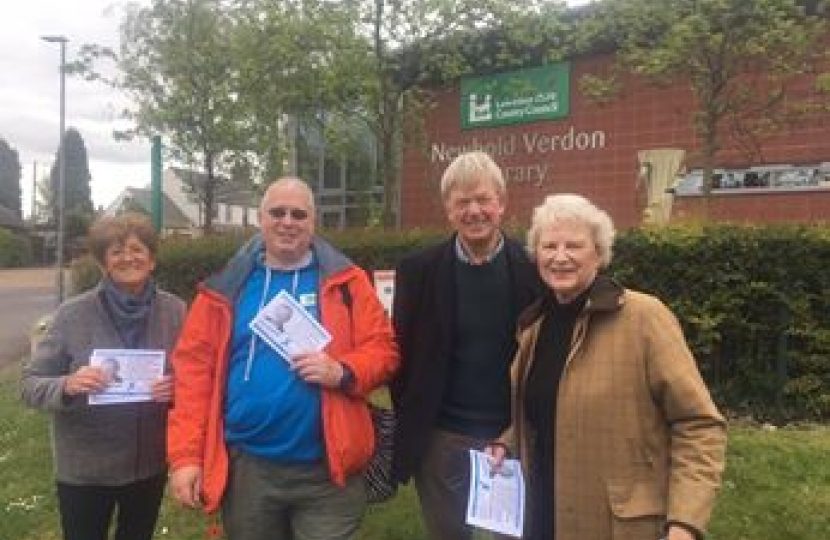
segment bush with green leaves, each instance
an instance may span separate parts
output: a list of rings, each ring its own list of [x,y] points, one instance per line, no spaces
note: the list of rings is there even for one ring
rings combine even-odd
[[[654,294],[670,306],[679,319],[716,401],[730,413],[771,420],[830,419],[830,272],[826,271],[830,255],[830,227],[782,226],[749,227],[727,226],[688,227],[621,231],[615,245],[615,257],[610,272],[625,286]],[[161,246],[156,274],[159,284],[187,299],[192,299],[198,282],[222,267],[247,238],[242,236],[212,236],[204,238],[167,240]],[[445,233],[415,230],[392,232],[372,229],[329,234],[325,235],[366,270],[393,269],[402,256],[439,240]]]
[[[830,419],[830,274],[826,271],[830,257],[830,228],[791,226],[711,226],[629,231],[618,239],[612,272],[625,285],[653,293],[665,301],[679,317],[695,355],[717,401],[732,412],[783,421],[801,418]]]
[[[0,228],[0,268],[21,267],[30,265],[32,261],[32,247],[28,237],[14,233],[7,229]]]
[[[195,294],[197,284],[213,273],[222,268],[234,253],[248,240],[248,236],[236,235],[214,235],[197,239],[183,238],[162,242],[156,275],[162,286],[186,299],[192,299]],[[368,271],[379,269],[393,269],[400,257],[440,238],[439,233],[414,230],[403,232],[389,232],[377,229],[365,229],[367,230],[325,233],[324,237],[345,252],[360,266]]]

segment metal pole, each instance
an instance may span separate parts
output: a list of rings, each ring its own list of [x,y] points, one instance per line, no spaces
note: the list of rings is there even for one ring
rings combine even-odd
[[[64,275],[63,270],[64,262],[65,202],[65,93],[66,44],[68,40],[65,36],[44,36],[40,38],[47,42],[60,44],[60,133],[58,158],[59,162],[58,173],[59,174],[57,196],[58,215],[57,220],[56,264],[57,268],[56,274],[57,304],[60,305],[64,299]]]
[[[152,143],[151,152],[151,204],[153,223],[157,234],[161,236],[163,227],[163,206],[161,174],[162,167],[161,150],[162,148],[160,136],[156,135],[151,138]]]
[[[37,162],[35,159],[33,162],[32,189],[32,194],[30,212],[30,217],[31,223],[35,223],[36,212],[37,190]]]
[[[58,226],[57,245],[58,249],[57,262],[57,289],[58,293],[57,302],[59,306],[64,301],[64,259],[65,237],[65,161],[66,154],[65,142],[65,72],[66,60],[65,56],[66,46],[66,39],[60,41],[60,52],[61,56],[60,67],[60,123],[59,170],[58,201]]]

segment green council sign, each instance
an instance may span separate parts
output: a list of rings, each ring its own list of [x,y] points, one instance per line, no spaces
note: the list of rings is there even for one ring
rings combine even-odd
[[[563,62],[539,67],[504,73],[485,77],[463,78],[461,82],[461,128],[488,127],[562,118],[568,116],[569,110],[570,64]]]

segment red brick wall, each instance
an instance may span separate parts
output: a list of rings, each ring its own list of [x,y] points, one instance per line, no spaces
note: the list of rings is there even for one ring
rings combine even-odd
[[[625,82],[621,96],[604,105],[593,103],[579,94],[578,83],[582,74],[599,72],[609,64],[606,57],[573,62],[571,77],[570,115],[565,119],[503,127],[462,130],[460,126],[459,89],[457,85],[438,94],[436,105],[425,116],[425,135],[409,140],[405,146],[401,190],[401,220],[404,227],[443,225],[444,216],[438,191],[438,182],[449,161],[432,160],[432,146],[470,144],[473,138],[486,142],[501,141],[506,151],[494,158],[508,174],[508,222],[528,223],[532,209],[545,195],[556,192],[576,192],[586,196],[608,211],[619,228],[640,224],[643,203],[636,193],[638,151],[659,148],[683,148],[689,153],[699,149],[691,124],[694,105],[690,91],[682,86],[656,87],[634,79]],[[715,195],[710,198],[710,218],[754,222],[830,220],[830,189],[803,192]],[[761,151],[762,159],[750,163],[737,148],[725,147],[719,161],[722,166],[747,166],[765,163],[812,163],[830,160],[830,120],[824,119],[806,123],[764,141]],[[567,134],[572,129],[577,133],[604,132],[604,144],[599,148],[530,150],[528,144]],[[676,197],[674,214],[680,218],[695,213],[696,198]],[[517,168],[545,171],[543,182],[516,181]]]
[[[777,192],[773,191],[753,193],[731,193],[727,195],[711,196],[707,200],[700,196],[676,198],[672,213],[673,219],[679,221],[687,220],[692,221],[698,220],[700,215],[708,215],[711,220],[736,223],[830,223],[830,187],[823,189],[798,192],[794,191]]]

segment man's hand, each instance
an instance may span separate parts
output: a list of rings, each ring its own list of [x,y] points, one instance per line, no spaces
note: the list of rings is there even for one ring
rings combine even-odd
[[[339,385],[344,373],[344,369],[341,363],[333,359],[326,353],[321,351],[313,353],[305,353],[292,358],[292,367],[305,382],[316,383],[328,388],[337,388]]]
[[[503,462],[507,455],[507,449],[505,445],[501,443],[489,443],[484,449],[484,453],[488,455],[490,463],[491,472],[495,473],[498,472],[501,467]]]
[[[202,467],[195,465],[188,465],[179,468],[173,471],[170,476],[170,487],[175,498],[182,504],[191,508],[197,508],[201,506],[202,472]]]

